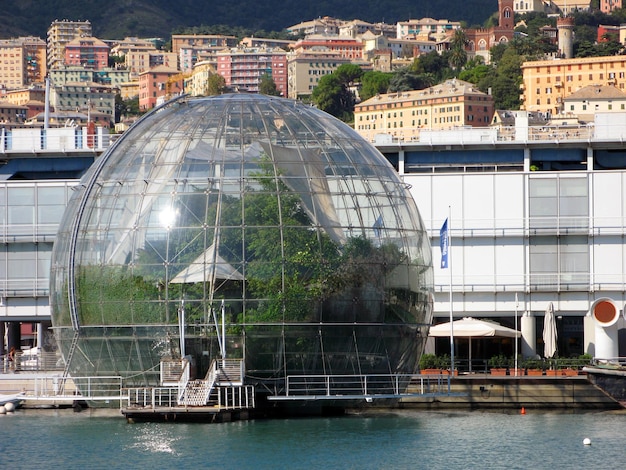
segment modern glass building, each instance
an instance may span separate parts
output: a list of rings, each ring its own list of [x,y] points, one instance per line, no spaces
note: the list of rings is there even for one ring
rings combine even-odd
[[[432,318],[433,278],[430,240],[409,189],[386,159],[349,127],[317,109],[288,100],[260,95],[237,94],[203,98],[179,97],[145,116],[96,161],[75,191],[60,226],[51,259],[51,316],[57,340],[73,376],[123,376],[126,385],[158,385],[161,360],[188,355],[202,377],[214,358],[243,358],[247,380],[279,385],[287,376],[313,374],[414,374]]]

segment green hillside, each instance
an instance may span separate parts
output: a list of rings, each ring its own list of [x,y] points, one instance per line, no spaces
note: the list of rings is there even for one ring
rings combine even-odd
[[[195,0],[111,0],[107,1],[83,0],[0,0],[0,38],[30,35],[45,38],[48,27],[54,19],[85,20],[91,21],[95,36],[105,39],[113,39],[128,36],[151,37],[168,37],[175,28],[208,25],[219,25],[240,26],[254,30],[279,31],[294,24],[323,16],[330,16],[343,19],[360,19],[365,21],[393,23],[407,19],[427,17],[466,22],[470,25],[481,24],[497,10],[497,0],[450,0],[446,2],[436,2],[425,0],[344,0],[340,1],[322,0],[311,1],[285,0],[241,0],[233,2],[222,2]]]

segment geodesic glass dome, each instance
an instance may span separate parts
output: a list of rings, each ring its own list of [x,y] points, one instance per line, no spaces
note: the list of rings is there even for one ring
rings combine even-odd
[[[215,357],[244,358],[246,375],[257,380],[279,380],[294,374],[414,373],[432,317],[433,278],[430,242],[410,192],[386,159],[348,126],[321,111],[289,100],[259,95],[235,94],[204,98],[177,98],[143,117],[96,161],[77,187],[62,222],[53,253],[51,283],[52,319],[58,343],[73,375],[122,375],[128,384],[157,385],[161,359],[189,355],[201,377]]]

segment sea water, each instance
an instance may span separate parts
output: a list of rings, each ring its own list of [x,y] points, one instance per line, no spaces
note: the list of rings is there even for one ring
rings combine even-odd
[[[117,412],[97,410],[75,413],[70,410],[20,410],[0,417],[0,469],[257,469],[571,469],[618,469],[626,466],[626,412],[565,413],[530,410],[525,414],[508,412],[436,412],[412,411],[377,412],[339,417],[239,421],[218,424],[180,423],[129,423]],[[583,445],[584,438],[590,438],[591,445]]]

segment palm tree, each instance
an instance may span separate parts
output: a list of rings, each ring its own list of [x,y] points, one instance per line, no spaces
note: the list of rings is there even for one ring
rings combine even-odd
[[[467,57],[466,46],[468,41],[466,35],[462,29],[456,29],[453,37],[451,41],[451,45],[449,57],[449,62],[451,67],[457,70],[461,69],[467,61]]]

